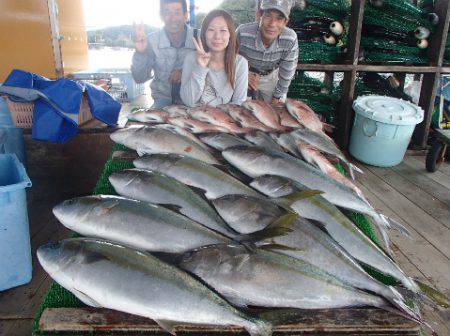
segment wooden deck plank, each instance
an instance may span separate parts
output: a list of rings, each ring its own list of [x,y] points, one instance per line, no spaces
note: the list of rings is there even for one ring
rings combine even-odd
[[[434,219],[412,202],[403,196],[394,188],[374,174],[371,170],[376,168],[364,166],[365,174],[360,177],[361,183],[366,183],[370,190],[374,192],[378,196],[383,199],[389,199],[389,203],[384,202],[389,208],[395,212],[407,223],[406,226],[409,230],[415,231],[414,237],[420,236],[433,245],[445,258],[449,263],[450,251],[450,230],[442,224]],[[427,200],[423,200],[425,203]]]
[[[450,310],[443,310],[438,312],[434,311],[430,306],[422,305],[421,310],[424,321],[430,324],[431,326],[438,335],[450,335],[450,321],[449,314]],[[393,250],[395,254],[398,265],[410,276],[428,285],[433,286],[423,273],[405,256],[398,246],[394,245]],[[424,336],[434,336],[429,328],[422,327],[422,332]]]
[[[0,335],[5,336],[23,336],[30,335],[32,334],[33,324],[33,320],[31,319],[24,319],[20,320],[0,320]]]
[[[425,275],[432,285],[442,291],[450,292],[450,268],[448,260],[434,247],[421,236],[413,230],[413,241],[407,238],[394,231],[389,232],[391,239],[416,267]],[[412,220],[408,223],[403,219],[402,213],[398,214],[393,210],[396,210],[395,202],[395,198],[401,198],[402,196],[398,194],[391,196],[385,195],[384,191],[379,189],[377,185],[383,183],[376,177],[371,180],[366,177],[369,175],[375,176],[365,168],[366,174],[358,178],[357,183],[373,206],[377,209],[381,209],[385,215],[389,216],[398,221],[409,228],[420,224],[416,220]]]
[[[449,189],[441,184],[430,179],[426,172],[416,166],[417,167],[411,166],[414,165],[407,160],[397,166],[391,168],[410,181],[434,197],[438,199],[446,204],[450,204],[450,194]]]
[[[442,164],[439,170],[433,173],[428,172],[425,167],[425,163],[426,157],[424,156],[406,156],[403,162],[415,172],[423,174],[437,183],[441,184],[448,189],[450,189],[450,163],[446,162]]]
[[[450,229],[450,205],[442,202],[426,192],[393,170],[388,168],[367,167],[370,171],[376,175],[413,203],[419,207],[447,228]]]

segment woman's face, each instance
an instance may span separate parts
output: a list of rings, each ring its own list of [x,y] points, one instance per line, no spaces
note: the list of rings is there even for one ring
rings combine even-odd
[[[227,48],[230,38],[230,34],[226,20],[221,16],[213,19],[210,23],[205,33],[206,43],[210,51],[219,52],[223,51]]]

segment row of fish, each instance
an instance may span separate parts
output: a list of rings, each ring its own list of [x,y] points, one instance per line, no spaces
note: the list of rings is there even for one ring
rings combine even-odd
[[[176,325],[188,323],[225,326],[235,325],[243,327],[252,335],[271,335],[272,322],[248,313],[247,307],[318,309],[365,306],[373,306],[397,313],[415,321],[423,323],[418,312],[406,304],[406,298],[394,287],[384,285],[367,274],[359,264],[364,264],[394,278],[412,293],[420,293],[420,287],[400,269],[385,252],[364,235],[341,211],[339,207],[369,215],[381,226],[401,226],[376,212],[357,190],[325,174],[311,163],[300,160],[302,145],[321,154],[333,155],[346,163],[345,157],[323,131],[316,132],[304,126],[271,133],[261,131],[248,133],[233,132],[193,135],[190,130],[164,124],[160,125],[132,127],[115,132],[110,138],[142,154],[133,161],[135,168],[114,173],[108,177],[118,196],[88,196],[65,201],[54,208],[53,213],[63,225],[88,238],[68,239],[56,244],[48,244],[38,249],[38,258],[45,270],[59,283],[88,305],[119,310],[153,319],[164,329],[173,332]]]

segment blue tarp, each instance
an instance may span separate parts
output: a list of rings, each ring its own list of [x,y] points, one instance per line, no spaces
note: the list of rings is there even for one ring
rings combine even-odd
[[[116,125],[121,107],[121,104],[116,101],[106,92],[100,88],[90,84],[78,82],[67,78],[63,78],[56,80],[50,80],[44,77],[28,72],[15,69],[10,74],[4,83],[0,87],[0,93],[8,94],[13,100],[18,98],[24,101],[34,101],[32,135],[33,139],[58,143],[65,143],[77,134],[78,130],[78,116],[83,95],[86,94],[92,116],[110,126]]]

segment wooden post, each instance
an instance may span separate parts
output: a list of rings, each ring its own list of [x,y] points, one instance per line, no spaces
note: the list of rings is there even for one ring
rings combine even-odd
[[[359,50],[364,12],[365,0],[353,0],[351,10],[349,25],[348,48],[347,52],[346,63],[351,64],[352,66],[351,70],[344,73],[343,86],[341,101],[338,117],[338,141],[342,149],[347,149],[349,142],[350,132],[353,115],[352,105],[354,98],[355,85],[357,72],[356,69],[358,62]]]
[[[436,72],[434,73],[424,74],[420,97],[419,104],[425,111],[424,121],[416,127],[413,136],[413,147],[415,148],[422,149],[426,147],[432,115],[434,108],[434,103],[436,95],[436,91],[438,84],[441,79],[441,74],[447,35],[449,27],[450,13],[450,0],[437,0],[435,6],[436,13],[439,17],[440,21],[435,33],[432,38],[428,53],[431,65],[436,66]]]

